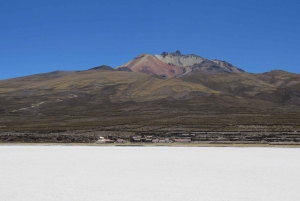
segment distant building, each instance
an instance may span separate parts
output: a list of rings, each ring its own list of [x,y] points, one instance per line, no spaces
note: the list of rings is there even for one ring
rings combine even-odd
[[[116,141],[116,143],[126,143],[126,140],[118,138]]]
[[[174,139],[174,142],[183,143],[190,143],[191,141],[191,139],[189,138],[183,138],[179,139]]]
[[[162,139],[155,138],[157,139],[153,139],[152,142],[155,143],[169,143],[170,141],[168,138]]]
[[[159,141],[159,139],[153,139],[152,142],[154,143],[158,143]]]
[[[99,137],[99,139],[95,142],[99,144],[110,143],[114,143],[115,141],[111,139],[106,139],[103,137]]]
[[[168,143],[170,141],[166,139],[161,139],[157,142],[162,143]]]
[[[145,142],[152,142],[152,138],[146,138]]]
[[[133,136],[130,138],[130,142],[141,142],[141,137],[139,136]]]

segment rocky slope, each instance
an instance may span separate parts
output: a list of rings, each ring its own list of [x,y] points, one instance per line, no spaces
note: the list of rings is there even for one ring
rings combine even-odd
[[[214,73],[243,73],[244,71],[224,61],[214,60],[209,60],[199,56],[192,54],[184,55],[179,52],[181,51],[177,51],[173,53],[168,53],[164,52],[160,55],[143,54],[124,64],[118,67],[118,69],[122,69],[127,68],[134,72],[140,72],[150,74],[155,74],[160,76],[169,78],[172,77],[179,77],[183,75],[189,74],[193,72]]]

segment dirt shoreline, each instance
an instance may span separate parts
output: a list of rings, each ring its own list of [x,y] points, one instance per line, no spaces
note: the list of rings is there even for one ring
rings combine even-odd
[[[131,143],[118,144],[116,143],[112,144],[108,144],[86,143],[29,143],[17,142],[9,143],[5,142],[5,143],[0,142],[0,146],[72,146],[77,146],[98,147],[268,147],[275,148],[273,147],[282,148],[300,148],[300,145],[286,144],[242,144],[216,143]]]

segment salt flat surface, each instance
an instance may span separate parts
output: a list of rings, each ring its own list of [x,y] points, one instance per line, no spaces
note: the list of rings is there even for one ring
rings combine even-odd
[[[0,200],[7,201],[91,201],[95,200],[112,201],[190,201],[257,201],[295,201],[300,200],[300,149],[288,148],[244,148],[162,147],[70,147],[15,146],[0,146]]]

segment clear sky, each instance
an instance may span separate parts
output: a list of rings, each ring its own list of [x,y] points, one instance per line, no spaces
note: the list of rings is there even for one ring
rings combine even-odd
[[[216,59],[225,60],[249,72],[265,72],[274,69],[280,69],[300,74],[300,65],[298,60],[300,55],[300,0],[294,0],[285,1],[279,0],[242,0],[191,0],[187,1],[171,0],[115,0],[111,1],[91,0],[53,0],[49,1],[33,0],[11,0],[0,2],[0,79],[3,79],[57,70],[83,70],[104,64],[116,67],[132,59],[142,53],[159,54],[164,51],[171,52],[179,50],[184,54],[194,53],[209,59]]]

